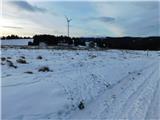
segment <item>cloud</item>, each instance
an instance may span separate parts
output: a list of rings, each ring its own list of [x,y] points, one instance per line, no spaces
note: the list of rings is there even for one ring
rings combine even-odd
[[[111,17],[101,16],[103,17],[91,17],[87,20],[96,20],[102,22],[114,22],[115,20],[115,18]]]
[[[100,17],[96,19],[99,20],[103,22],[111,22],[115,21],[115,18],[111,17]]]
[[[123,30],[122,34],[123,33],[126,36],[141,36],[158,35],[158,27],[160,26],[158,20],[159,22],[159,13],[158,15],[159,6],[160,2],[150,2],[144,1],[146,2],[108,2],[93,4],[93,6],[96,10],[98,15],[101,16],[113,16],[111,17],[115,18],[116,22],[113,23],[114,27],[110,26],[107,23],[107,29],[112,31],[118,33],[118,31]]]
[[[32,5],[25,1],[10,1],[9,4],[10,4],[16,7],[16,8],[30,12],[46,12],[47,10],[46,9],[35,6]]]
[[[17,29],[24,29],[22,27],[12,26],[3,26],[1,27],[6,28]]]
[[[71,32],[70,32],[72,36],[92,36],[99,35],[106,36],[104,35],[111,36],[138,36],[159,35],[160,20],[159,17],[159,6],[160,2],[130,2],[128,1],[114,2],[60,2],[47,1],[41,0],[44,2],[35,2],[32,0],[19,0],[15,1],[3,2],[6,3],[3,8],[3,15],[9,22],[5,21],[1,23],[6,23],[4,28],[5,32],[6,31],[13,31],[12,28],[21,33],[29,34],[30,33],[34,34],[39,33],[47,32],[53,34],[53,33],[58,34],[66,34],[67,29],[66,28],[66,21],[64,17],[64,14],[74,19],[71,23]],[[15,28],[14,26],[18,26],[19,25],[26,29]],[[6,28],[11,28],[9,29],[5,29]]]

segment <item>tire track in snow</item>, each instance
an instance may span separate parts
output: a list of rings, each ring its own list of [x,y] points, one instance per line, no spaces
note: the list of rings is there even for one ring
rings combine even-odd
[[[148,108],[148,110],[145,116],[145,119],[158,119],[156,120],[160,119],[160,101],[159,103],[160,99],[160,79],[159,79],[155,88],[155,90],[153,96],[153,97],[150,104]]]
[[[114,117],[117,118],[121,118],[126,119],[132,117],[130,118],[135,117],[137,117],[137,119],[144,119],[142,118],[138,118],[138,113],[136,112],[140,112],[137,110],[141,110],[143,109],[143,112],[141,112],[141,115],[139,115],[145,117],[144,108],[144,107],[145,107],[145,111],[147,106],[145,106],[143,106],[143,108],[140,108],[142,106],[139,106],[145,102],[146,102],[145,105],[147,105],[147,103],[148,102],[150,101],[147,101],[143,100],[145,101],[142,101],[144,96],[145,97],[148,96],[144,94],[152,91],[149,91],[151,87],[152,86],[150,86],[147,84],[154,82],[151,80],[152,76],[156,73],[156,70],[152,71],[148,78],[146,78],[148,79],[143,82],[145,83],[143,83],[139,86],[138,87],[136,91],[132,93],[126,101],[126,102],[121,108],[120,113],[116,116]],[[149,84],[152,85],[154,84]],[[140,104],[141,101],[142,103]]]
[[[147,113],[146,114],[145,119],[160,119],[160,77],[159,73],[160,69],[160,61],[158,64],[158,80],[157,85],[155,89],[153,97],[148,109]]]
[[[124,83],[128,82],[128,78],[132,77],[133,76],[129,74],[128,76],[128,74],[122,78],[114,84],[111,85],[109,89],[105,89],[109,91],[104,91],[103,93],[99,95],[93,100],[88,102],[88,105],[85,110],[81,111],[81,113],[78,113],[79,111],[72,113],[75,114],[82,114],[81,116],[83,117],[83,113],[86,114],[85,112],[90,112],[87,114],[91,113],[90,114],[92,114],[96,115],[98,113],[93,114],[95,113],[92,113],[93,111],[93,107],[94,105],[96,109],[102,108],[99,106],[102,104],[102,100],[101,99],[105,98],[106,95],[111,93],[111,91],[113,91],[117,88],[124,84]],[[138,72],[142,72],[146,70],[155,64],[156,63],[152,63],[152,64],[147,65],[144,67],[138,70],[132,72],[136,72],[134,73]],[[98,107],[95,105],[100,104]],[[97,111],[101,111],[102,112],[101,110],[97,110]],[[109,97],[108,95],[107,97]],[[97,99],[98,97],[98,101]],[[73,115],[75,116],[77,115]],[[88,108],[88,111],[87,110]]]
[[[128,79],[125,79],[131,76],[130,74],[128,75],[127,73],[127,75],[123,77],[115,83],[110,86],[110,88],[112,88],[116,86],[117,85],[119,84],[117,83],[121,83],[123,81],[128,81]],[[146,66],[138,70],[132,71],[131,73],[137,73],[142,72],[151,67],[156,63],[152,63],[152,64]],[[132,75],[133,75],[134,74],[132,74]]]
[[[24,85],[22,86],[27,85],[29,85],[37,83],[41,81],[42,81],[42,79],[36,80],[39,78],[37,77],[33,78],[33,81],[29,82],[24,82],[12,84],[5,85],[1,85],[1,87],[5,88],[6,87],[14,87],[20,86]]]
[[[30,82],[26,82],[14,84],[1,86],[2,87],[13,87],[25,85],[28,85],[40,82],[42,80],[37,80]]]
[[[113,100],[109,97],[106,98],[110,100],[106,101],[108,102],[107,106],[108,104],[107,112],[108,110],[107,114],[105,111],[107,110],[102,110],[101,116],[103,116],[103,113],[105,117],[106,115],[106,118],[110,119],[111,118],[119,119],[120,118],[118,114],[117,116],[118,112],[122,111],[123,107],[125,103],[126,102],[127,102],[130,96],[136,92],[137,92],[138,89],[142,87],[142,85],[146,83],[147,81],[145,80],[153,74],[153,72],[152,72],[147,76],[146,76],[144,80],[137,86],[136,82],[138,81],[134,80],[134,82],[127,80],[129,81],[124,82],[124,85],[123,83],[120,85],[125,87],[121,92],[120,88],[117,92],[115,88],[114,90],[113,88],[112,93],[113,94],[119,99],[116,100],[120,100],[119,101]],[[135,91],[133,93],[132,90],[135,86],[137,87]],[[124,104],[122,104],[123,102],[118,102],[120,101],[122,100],[124,101]],[[132,93],[129,93],[128,94],[129,89]],[[139,79],[138,77],[137,79]]]

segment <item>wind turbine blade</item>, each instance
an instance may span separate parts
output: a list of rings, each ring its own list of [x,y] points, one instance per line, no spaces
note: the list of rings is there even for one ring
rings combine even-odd
[[[67,16],[65,15],[66,20],[68,21],[69,20]]]

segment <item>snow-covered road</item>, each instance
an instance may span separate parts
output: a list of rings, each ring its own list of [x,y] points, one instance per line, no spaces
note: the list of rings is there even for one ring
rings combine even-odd
[[[1,57],[5,57],[5,60],[1,61],[2,67],[2,76],[1,74],[2,82],[2,119],[7,120],[34,120],[57,119],[124,119],[160,119],[160,74],[159,76],[160,68],[160,64],[159,60],[160,56],[160,51],[155,51],[149,52],[148,57],[146,51],[121,51],[117,50],[99,51],[78,51],[56,50],[35,50],[7,49],[9,50],[2,49],[2,53]],[[39,69],[45,66],[46,66],[51,70],[47,72],[40,72]],[[28,64],[20,64],[15,60],[24,58]],[[9,67],[7,60],[11,61],[18,68]],[[84,104],[84,109],[79,109],[80,102]],[[42,56],[42,59],[38,59],[37,56]]]
[[[143,68],[136,72],[135,71],[131,73],[132,74],[126,76],[115,85],[108,90],[103,93],[103,95],[102,95],[97,98],[87,106],[87,108],[81,112],[77,112],[74,116],[73,118],[77,118],[77,116],[84,119],[88,118],[88,119],[92,118],[103,119],[127,119],[129,118],[134,119],[138,119],[147,118],[156,119],[160,118],[159,115],[158,117],[160,111],[158,110],[159,106],[159,94],[158,96],[159,83],[158,72],[156,72],[158,68],[157,64],[152,64],[152,68],[150,65]],[[136,75],[140,72],[140,73],[144,75]],[[156,105],[153,106],[153,100]]]

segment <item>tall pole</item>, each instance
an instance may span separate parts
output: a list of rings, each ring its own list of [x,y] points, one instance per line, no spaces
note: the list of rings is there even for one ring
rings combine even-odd
[[[67,22],[67,33],[69,38],[69,26],[70,28],[69,24],[72,19],[70,19],[66,16],[65,15]]]
[[[71,21],[66,22],[68,23],[68,38],[69,36],[69,22]]]

